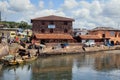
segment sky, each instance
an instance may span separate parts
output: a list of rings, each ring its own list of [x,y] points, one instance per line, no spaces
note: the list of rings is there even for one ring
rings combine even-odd
[[[37,17],[41,17],[50,15],[54,15],[59,16],[71,18],[75,19],[75,21],[73,23],[73,27],[76,28],[83,28],[92,29],[96,27],[111,27],[115,28],[120,29],[120,1],[118,0],[0,0],[0,10],[2,14],[2,20],[5,21],[14,21],[16,22],[25,21],[29,23],[31,23],[30,20]]]

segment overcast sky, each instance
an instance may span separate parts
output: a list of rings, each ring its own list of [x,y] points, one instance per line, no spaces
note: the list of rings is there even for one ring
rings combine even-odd
[[[90,29],[101,26],[102,27],[109,27],[120,28],[120,0],[0,0],[0,10],[2,13],[2,20],[10,21],[14,21],[18,22],[22,21],[26,21],[30,23],[30,19],[43,16],[53,15],[69,17],[75,19],[75,21],[73,27],[76,28],[86,28]]]

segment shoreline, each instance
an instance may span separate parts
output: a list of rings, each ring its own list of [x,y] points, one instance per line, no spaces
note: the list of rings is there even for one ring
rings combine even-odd
[[[104,52],[109,51],[120,50],[120,45],[115,45],[117,46],[113,46],[109,47],[105,46],[103,48],[99,47],[88,47],[84,48],[87,50],[85,51],[81,49],[83,48],[79,48],[79,51],[78,48],[76,48],[72,49],[74,50],[70,49],[70,47],[66,49],[54,50],[48,50],[50,51],[42,50],[44,51],[40,52],[40,56],[44,56],[47,55],[45,56],[49,55],[47,56],[54,55],[64,55],[77,54],[89,54],[99,52]]]
[[[83,47],[86,49],[84,50],[81,45],[76,45],[72,46],[74,45],[70,45],[64,48],[59,48],[61,47],[53,49],[52,47],[54,46],[48,46],[46,47],[42,50],[40,50],[40,56],[44,56],[57,55],[64,55],[79,54],[89,54],[99,52],[112,51],[116,50],[120,50],[120,45],[110,46],[110,47],[102,45],[101,46],[87,47]],[[13,45],[9,46],[10,51],[9,49],[9,54],[13,54],[13,55],[18,53],[16,51],[20,48],[18,47],[19,45],[15,43],[16,44],[11,44]],[[32,55],[36,54],[37,49],[26,49],[26,50],[31,52],[31,56]]]
[[[113,52],[118,50],[114,49],[112,50],[106,50],[96,51],[92,51],[80,52],[68,52],[70,53],[66,52],[60,52],[52,53],[48,52],[44,53],[40,53],[40,56],[46,56],[59,55],[68,55],[81,54],[94,54],[100,52],[105,52],[109,51]]]

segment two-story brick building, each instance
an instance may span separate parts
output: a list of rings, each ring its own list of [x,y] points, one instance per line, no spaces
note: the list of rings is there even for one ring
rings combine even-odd
[[[53,15],[49,15],[51,16],[40,17],[32,19],[31,20],[32,24],[32,28],[33,32],[34,33],[37,40],[43,41],[48,43],[53,42],[72,42],[73,40],[72,36],[73,32],[72,21],[73,23],[74,19],[63,17]]]

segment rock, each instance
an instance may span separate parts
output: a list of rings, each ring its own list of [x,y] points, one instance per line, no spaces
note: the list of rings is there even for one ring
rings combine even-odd
[[[0,49],[0,58],[4,56],[9,54],[9,46],[7,45],[2,45],[2,47]]]

